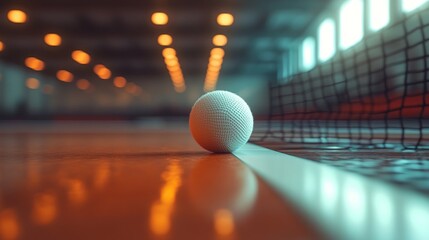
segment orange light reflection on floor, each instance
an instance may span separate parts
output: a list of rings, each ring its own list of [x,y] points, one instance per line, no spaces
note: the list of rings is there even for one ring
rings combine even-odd
[[[171,160],[166,170],[161,175],[165,183],[161,188],[160,199],[154,203],[151,208],[150,215],[150,220],[149,222],[151,231],[155,235],[166,235],[170,231],[171,223],[171,217],[173,210],[178,189],[181,185],[182,181],[181,177],[183,171],[177,160]]]
[[[69,200],[72,204],[79,205],[85,202],[87,198],[87,193],[86,188],[84,184],[81,180],[75,179],[74,180],[70,180],[68,183],[68,196]]]
[[[18,239],[18,238],[20,234],[20,228],[16,214],[12,209],[5,209],[1,211],[0,212],[0,238],[2,239],[9,240],[13,240]]]
[[[32,214],[33,220],[36,224],[42,225],[46,225],[52,223],[55,219],[57,215],[57,201],[56,196],[50,193],[42,193],[44,194],[39,194],[35,196],[33,206],[33,210]]]
[[[214,228],[217,235],[222,236],[229,236],[233,234],[235,227],[234,222],[234,218],[232,214],[229,210],[225,209],[218,209],[214,214]]]
[[[102,162],[97,166],[94,178],[94,187],[97,189],[103,189],[104,187],[107,183],[110,177],[111,173],[110,169],[110,165],[106,162]]]

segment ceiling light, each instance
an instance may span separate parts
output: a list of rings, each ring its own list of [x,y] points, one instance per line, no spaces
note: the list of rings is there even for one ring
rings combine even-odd
[[[167,58],[171,58],[176,57],[176,51],[172,48],[167,48],[163,49],[162,53],[163,57],[167,59]]]
[[[88,64],[90,61],[90,55],[83,51],[79,50],[76,50],[72,52],[72,59],[81,64]]]
[[[232,25],[234,21],[234,17],[231,14],[227,13],[222,13],[218,15],[217,19],[217,23],[221,26],[228,26]]]
[[[25,59],[25,64],[27,67],[36,71],[42,71],[44,69],[45,65],[43,61],[34,57],[29,57]]]
[[[27,88],[32,89],[38,89],[40,85],[40,84],[39,80],[35,78],[29,78],[26,80],[26,84]]]
[[[176,87],[175,85],[175,91],[179,93],[183,93],[186,89],[187,88],[183,85],[184,86],[180,86]]]
[[[214,66],[209,64],[211,63],[209,63],[207,71],[210,72],[218,72],[221,68],[221,66]]]
[[[4,50],[4,44],[1,40],[0,43],[0,52]]]
[[[166,67],[171,67],[179,65],[179,63],[177,59],[178,58],[174,58],[170,59],[165,59],[165,64],[168,66]]]
[[[225,35],[219,34],[213,37],[212,41],[215,46],[225,46],[227,43],[227,37]]]
[[[134,95],[138,95],[141,90],[139,86],[138,86],[134,83],[130,82],[132,83],[128,83],[125,89],[125,91],[129,93]]]
[[[172,66],[168,66],[167,64],[167,68],[170,72],[174,72],[181,71],[180,66],[179,64]]]
[[[59,70],[56,75],[59,80],[65,82],[72,82],[73,80],[73,74],[65,70]]]
[[[48,84],[44,86],[43,91],[45,94],[52,94],[54,90],[54,87],[52,85],[48,85]]]
[[[221,59],[214,58],[210,58],[209,61],[209,65],[214,66],[220,66],[222,64],[223,60],[220,58]]]
[[[156,12],[152,14],[151,19],[153,24],[158,25],[166,25],[168,22],[168,15],[162,12]]]
[[[101,64],[98,64],[94,66],[94,71],[97,75],[99,71],[103,68],[105,68],[105,66]]]
[[[88,80],[84,79],[79,79],[81,80],[78,80],[76,84],[79,89],[82,90],[87,90],[90,86],[90,82]]]
[[[113,82],[115,87],[120,88],[122,88],[126,86],[127,82],[127,80],[123,77],[122,77],[118,76],[120,77],[115,77],[114,81]]]
[[[218,58],[223,58],[225,53],[223,49],[221,48],[213,48],[210,53],[211,57],[211,58],[220,59]]]
[[[7,15],[8,20],[14,23],[25,23],[27,19],[27,17],[26,13],[21,10],[10,10]]]
[[[162,46],[168,46],[172,44],[173,40],[171,36],[167,34],[161,34],[158,38],[158,44]]]
[[[57,34],[53,33],[48,33],[50,34],[46,34],[44,38],[45,43],[50,46],[58,46],[60,45],[62,41],[61,37]]]
[[[101,79],[106,80],[110,78],[111,76],[111,72],[108,68],[101,64],[98,64],[94,67],[94,71]]]

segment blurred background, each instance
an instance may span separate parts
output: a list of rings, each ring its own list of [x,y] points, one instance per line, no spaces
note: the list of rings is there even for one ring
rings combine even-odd
[[[331,63],[353,61],[352,53],[366,49],[369,42],[361,41],[369,37],[377,38],[377,33],[414,14],[428,5],[428,0],[261,0],[209,1],[187,0],[178,1],[160,0],[155,1],[67,0],[0,0],[0,119],[131,119],[149,116],[187,116],[193,103],[204,93],[217,89],[232,91],[246,100],[257,118],[269,115],[270,100],[269,95],[271,83],[285,84],[285,90],[298,91],[288,81],[309,77],[318,82],[321,66],[329,68]],[[362,87],[353,87],[367,81],[349,83],[350,93],[357,89],[360,95]],[[311,92],[302,91],[308,95],[323,95],[323,88],[318,88]],[[417,65],[411,62],[410,68],[425,68],[421,60]],[[385,33],[387,39],[394,33],[404,34],[394,29]],[[401,87],[406,80],[388,80]],[[355,95],[350,95],[346,108],[350,109]],[[421,38],[410,33],[411,42],[415,42]],[[424,51],[409,49],[415,55]],[[412,31],[413,27],[407,23],[407,31]],[[393,49],[403,43],[392,43]],[[386,70],[395,73],[398,67]],[[328,106],[338,103],[326,101]],[[306,100],[319,103],[319,99]],[[366,89],[376,89],[366,84]],[[419,84],[416,89],[423,89]],[[376,91],[386,91],[382,88]]]
[[[268,2],[256,0],[218,1],[204,1],[192,0],[174,1],[162,0],[158,1],[62,0],[9,1],[1,0],[0,8],[0,118],[7,119],[97,118],[127,119],[145,116],[186,116],[195,100],[205,92],[217,89],[232,91],[240,95],[248,102],[256,116],[266,115],[268,111],[268,82],[278,79],[279,71],[278,65],[283,55],[304,32],[330,0],[272,0]]]

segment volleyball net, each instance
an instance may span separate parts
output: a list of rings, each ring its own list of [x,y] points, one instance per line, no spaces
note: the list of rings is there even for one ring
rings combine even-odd
[[[296,74],[280,81],[270,84],[270,108],[269,121],[257,127],[251,141],[258,143],[283,143],[298,144],[302,147],[352,147],[414,149],[429,149],[429,9],[425,9],[407,17],[378,32],[368,35],[357,45],[347,50],[338,52],[332,60],[318,65],[310,71]]]

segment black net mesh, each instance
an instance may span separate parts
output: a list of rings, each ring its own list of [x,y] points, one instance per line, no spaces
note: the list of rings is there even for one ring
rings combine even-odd
[[[424,9],[376,33],[368,35],[357,45],[346,51],[341,51],[330,61],[319,65],[312,70],[292,76],[279,83],[273,83],[270,88],[270,114],[268,123],[258,128],[252,138],[254,142],[270,145],[280,145],[286,148],[360,148],[370,148],[418,150],[429,148],[429,96],[428,91],[429,75],[429,9]]]

